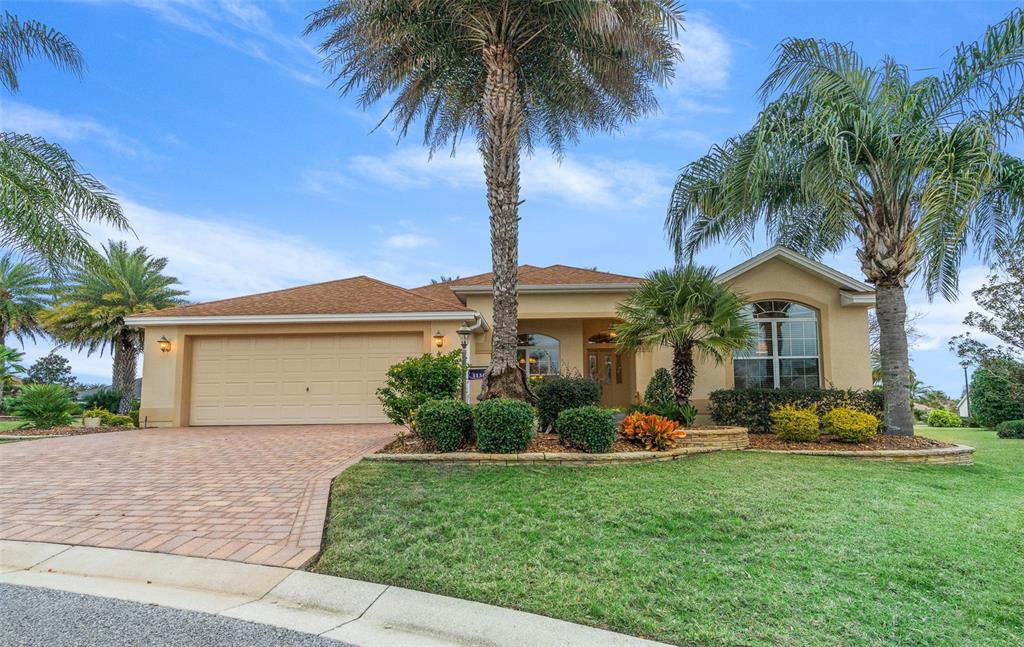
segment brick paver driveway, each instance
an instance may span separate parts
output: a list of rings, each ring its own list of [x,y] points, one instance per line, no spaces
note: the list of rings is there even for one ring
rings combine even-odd
[[[364,425],[241,427],[210,427],[140,430],[0,444],[0,539],[39,541],[163,552],[299,568],[319,551],[331,479],[366,453],[373,452],[394,438],[394,426]]]

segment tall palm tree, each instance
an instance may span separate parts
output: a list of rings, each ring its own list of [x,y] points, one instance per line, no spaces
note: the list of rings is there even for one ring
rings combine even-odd
[[[875,286],[885,404],[884,427],[889,434],[913,435],[904,289],[915,275],[922,279],[929,293],[956,298],[959,263],[969,243],[986,255],[998,240],[1024,240],[1024,161],[1004,152],[1004,142],[1024,125],[1024,11],[1017,10],[989,29],[978,42],[959,45],[946,72],[912,81],[908,69],[887,58],[878,66],[867,66],[850,45],[794,38],[781,43],[774,68],[761,87],[761,97],[767,103],[751,130],[718,146],[683,170],[674,189],[665,228],[678,256],[685,258],[706,246],[726,239],[748,245],[762,222],[769,238],[813,256],[841,250],[852,237],[860,244],[857,253],[864,274]]]
[[[695,358],[712,359],[718,363],[722,363],[730,352],[746,348],[753,343],[755,335],[752,318],[746,313],[744,297],[715,280],[716,270],[712,267],[692,265],[660,270],[648,274],[641,286],[617,308],[621,323],[613,325],[618,348],[631,351],[662,346],[671,347],[673,354],[671,372],[675,397],[679,404],[688,404],[696,377]]]
[[[91,250],[82,232],[83,223],[103,223],[125,231],[129,226],[116,200],[102,183],[82,171],[64,148],[29,134],[0,131],[0,245],[44,261],[57,271],[67,261],[81,258]],[[26,60],[41,56],[59,68],[80,74],[85,67],[80,51],[64,34],[36,21],[22,20],[6,10],[0,17],[0,82],[12,95],[19,90],[18,73]]]
[[[484,378],[482,398],[501,397],[530,398],[525,376],[517,361],[517,287],[520,151],[546,139],[557,156],[584,131],[610,130],[657,107],[651,86],[669,81],[677,54],[672,41],[683,15],[674,0],[558,0],[336,0],[311,15],[306,33],[330,30],[319,49],[326,57],[325,65],[344,94],[359,89],[359,102],[365,107],[387,97],[400,136],[406,135],[413,122],[422,118],[425,143],[432,152],[448,147],[453,150],[467,129],[475,133],[483,163],[490,217],[493,279],[493,329],[491,361]]]
[[[113,356],[112,385],[122,394],[118,413],[129,412],[133,396],[138,356],[143,344],[143,330],[125,325],[125,318],[137,314],[182,304],[185,291],[176,289],[177,278],[163,274],[168,259],[151,257],[144,246],[129,251],[126,243],[111,241],[102,252],[78,263],[58,290],[55,306],[43,319],[47,329],[61,344],[90,353],[103,352],[110,346]]]
[[[22,344],[26,338],[34,340],[36,334],[42,332],[40,317],[42,313],[50,304],[52,295],[49,278],[36,265],[28,262],[17,261],[10,254],[0,257],[0,346],[5,345],[8,334],[12,334]]]

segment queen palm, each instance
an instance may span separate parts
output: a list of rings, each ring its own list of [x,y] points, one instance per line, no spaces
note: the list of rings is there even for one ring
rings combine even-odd
[[[49,306],[52,296],[49,278],[34,264],[14,259],[11,255],[5,255],[0,260],[0,345],[5,345],[8,333],[12,335],[22,344],[26,338],[34,340],[36,334],[42,332],[40,320],[41,313]]]
[[[687,404],[692,393],[696,374],[695,359],[711,359],[718,363],[723,362],[730,352],[746,348],[753,343],[755,333],[752,320],[746,312],[743,296],[715,281],[715,268],[692,265],[660,270],[649,273],[639,288],[627,299],[618,306],[617,313],[622,322],[614,325],[617,347],[631,351],[663,346],[670,347],[673,353],[671,371],[674,393],[678,404]]]
[[[517,362],[517,280],[520,149],[545,139],[557,155],[583,131],[610,130],[655,108],[652,85],[670,80],[676,55],[672,40],[682,15],[674,0],[619,2],[605,0],[337,0],[311,15],[307,33],[329,30],[319,50],[326,55],[326,67],[344,94],[359,88],[359,102],[365,107],[387,97],[401,137],[405,135],[414,121],[422,118],[425,144],[433,151],[456,145],[467,129],[475,133],[483,163],[490,220],[493,281],[493,328],[491,362],[485,373],[482,397],[530,397],[525,377]]]
[[[29,134],[0,131],[0,245],[45,261],[54,269],[58,269],[67,261],[82,257],[90,248],[82,230],[83,223],[99,223],[126,230],[127,223],[117,202],[102,183],[82,171],[64,148]],[[80,74],[84,66],[80,51],[64,34],[36,21],[22,20],[6,10],[0,17],[0,83],[12,94],[19,90],[18,74],[25,60],[42,56],[59,68]]]
[[[122,394],[118,413],[126,414],[130,409],[134,390],[138,356],[143,342],[143,329],[127,326],[124,318],[137,314],[182,304],[186,292],[176,289],[178,279],[164,274],[168,259],[151,257],[144,246],[129,251],[126,243],[110,241],[101,254],[96,254],[78,263],[58,290],[55,307],[43,318],[48,331],[62,344],[88,353],[105,352],[110,347],[113,357],[112,385]]]
[[[760,89],[766,105],[751,130],[716,147],[683,170],[674,189],[665,228],[679,258],[686,258],[703,247],[725,240],[749,245],[762,222],[769,238],[813,256],[841,250],[853,237],[859,245],[857,255],[864,274],[875,287],[887,434],[913,435],[904,289],[914,276],[920,277],[930,294],[956,298],[959,263],[969,243],[986,254],[998,240],[1024,239],[1024,162],[1004,152],[1003,144],[1024,122],[1024,12],[1016,11],[989,29],[977,43],[959,45],[946,72],[912,81],[908,69],[888,58],[876,66],[866,65],[850,45],[798,38],[782,42],[774,67]]]

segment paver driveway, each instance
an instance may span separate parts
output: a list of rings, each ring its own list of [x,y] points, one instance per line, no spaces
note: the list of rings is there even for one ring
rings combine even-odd
[[[366,453],[373,452],[394,438],[395,427],[384,424],[359,425],[240,427],[208,427],[140,430],[0,444],[0,539],[39,541],[151,551],[299,568],[319,551],[331,479]]]

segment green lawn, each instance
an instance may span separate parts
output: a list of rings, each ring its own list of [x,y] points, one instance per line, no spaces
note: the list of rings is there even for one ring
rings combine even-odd
[[[15,421],[0,421],[0,434],[10,432],[25,426],[26,422],[17,420]]]
[[[989,431],[920,429],[931,437],[968,443],[978,448],[974,467],[894,465],[825,458],[724,452],[673,462],[626,467],[445,467],[365,462],[343,473],[334,484],[325,551],[314,570],[507,606],[674,643],[693,645],[1021,645],[1024,621],[1024,440],[998,439]]]

